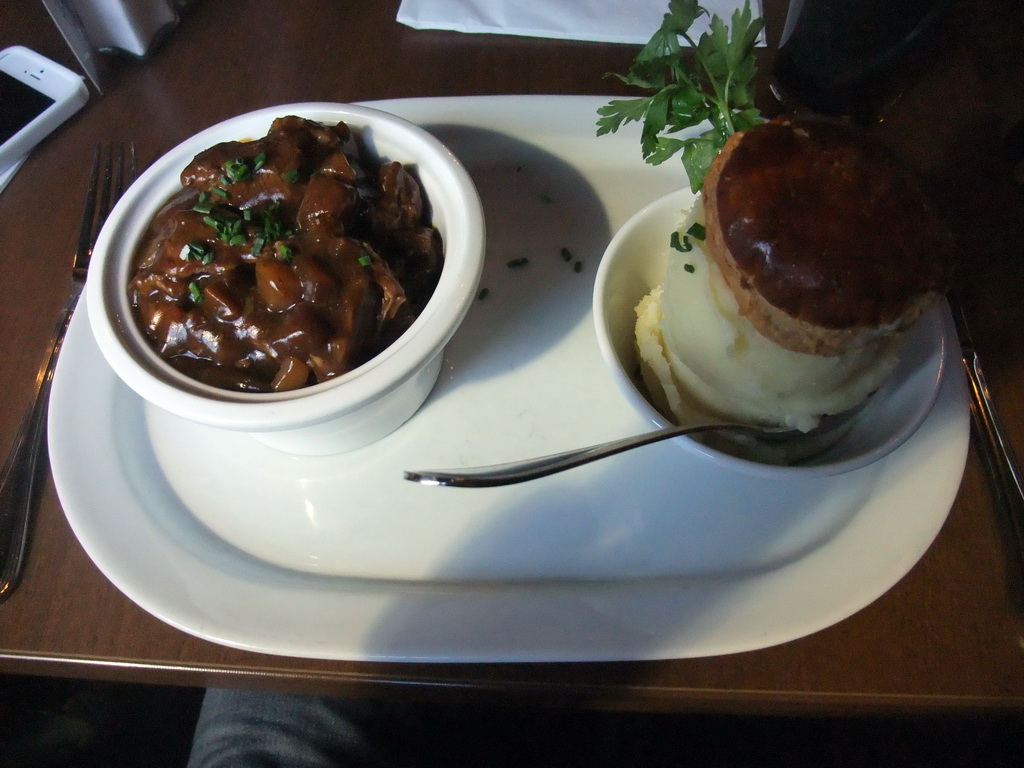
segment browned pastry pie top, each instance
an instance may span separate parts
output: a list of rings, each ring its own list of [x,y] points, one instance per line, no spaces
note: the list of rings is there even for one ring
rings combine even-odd
[[[721,228],[717,238],[727,252],[713,255],[733,261],[728,267],[739,276],[740,290],[751,290],[772,306],[799,321],[830,329],[851,329],[900,323],[908,309],[919,315],[922,296],[942,294],[950,281],[952,240],[915,177],[900,167],[888,150],[840,125],[819,120],[781,118],[732,137],[713,167],[704,191],[709,223]]]

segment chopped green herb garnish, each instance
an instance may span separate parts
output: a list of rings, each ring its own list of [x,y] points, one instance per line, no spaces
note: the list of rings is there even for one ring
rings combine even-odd
[[[277,240],[291,236],[292,232],[290,229],[285,229],[283,221],[276,216],[280,208],[280,204],[275,202],[260,211],[261,229],[263,235],[266,240],[271,241]]]
[[[673,249],[684,253],[692,250],[693,246],[688,237],[684,235],[681,239],[678,231],[673,231],[670,237],[670,244]]]
[[[209,201],[209,193],[205,191],[201,192],[196,202],[193,206],[193,210],[202,214],[209,214],[212,210],[212,205]]]
[[[204,265],[212,262],[214,258],[214,254],[206,243],[199,241],[193,241],[188,243],[183,255],[186,260],[194,260],[199,261]]]
[[[262,167],[266,160],[266,153],[261,153],[251,162],[241,158],[230,160],[224,164],[225,176],[221,178],[226,184],[242,181],[250,178],[255,171]]]
[[[232,245],[239,245],[245,241],[244,232],[244,222],[239,213],[230,207],[220,207],[203,218],[204,222],[215,230],[221,240]]]
[[[636,57],[627,74],[615,76],[628,85],[635,86],[651,94],[642,98],[614,100],[598,110],[597,135],[615,132],[624,122],[642,122],[641,151],[646,162],[657,165],[679,152],[693,192],[700,190],[712,161],[731,134],[753,127],[761,118],[754,102],[757,63],[753,50],[763,25],[761,18],[753,18],[749,0],[731,15],[731,29],[716,15],[711,15],[710,29],[695,42],[688,32],[697,17],[710,14],[695,0],[669,0],[667,12],[660,27]],[[707,122],[711,127],[698,134],[679,139],[678,134]],[[680,45],[680,37],[692,48],[692,55]]]
[[[359,264],[364,267],[369,267],[372,263],[372,259],[370,255],[364,252],[360,256],[358,260]]]
[[[577,260],[573,265],[574,272],[579,273],[583,271],[583,265],[582,261]]]
[[[670,237],[670,244],[673,249],[684,253],[692,251],[693,247],[690,237],[702,241],[706,240],[706,231],[704,226],[696,222],[687,229],[686,234],[681,237],[678,231],[674,231]]]
[[[288,182],[293,183],[297,182],[299,178],[299,172],[297,169],[293,169],[281,174]]]
[[[247,162],[241,159],[227,161],[224,166],[227,177],[233,181],[238,181],[243,179],[248,176],[250,168]]]
[[[261,208],[246,208],[241,210],[226,204],[203,206],[205,213],[202,220],[215,231],[220,240],[232,246],[243,246],[251,241],[250,254],[259,255],[267,245],[292,236],[292,232],[279,217],[280,204],[276,202]]]
[[[227,190],[219,187],[214,187],[212,190],[213,193],[223,198],[228,198],[229,194]]]
[[[195,304],[201,304],[204,297],[202,287],[196,282],[194,281],[189,283],[188,288],[192,299]]]
[[[520,257],[507,262],[507,266],[510,268],[520,268],[526,266],[530,260],[526,257]]]
[[[294,258],[294,252],[292,248],[283,243],[277,243],[275,247],[278,259],[286,264],[290,264]]]
[[[560,253],[561,256],[564,261],[569,262],[572,260],[572,255],[570,251],[567,247],[562,247]]]
[[[695,272],[695,267],[694,265],[690,263],[686,263],[685,265],[684,263],[684,269],[687,273],[691,273],[691,274]]]

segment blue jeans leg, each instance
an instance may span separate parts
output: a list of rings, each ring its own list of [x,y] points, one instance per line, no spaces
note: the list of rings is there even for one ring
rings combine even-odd
[[[415,741],[416,720],[398,705],[384,701],[342,699],[249,691],[210,689],[206,692],[195,732],[188,768],[312,768],[389,767],[409,765],[405,757],[409,744]]]

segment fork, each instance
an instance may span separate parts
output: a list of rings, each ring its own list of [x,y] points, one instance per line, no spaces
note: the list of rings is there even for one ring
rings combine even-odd
[[[49,354],[36,376],[34,400],[24,417],[0,476],[0,602],[6,600],[18,585],[28,544],[31,517],[36,497],[46,431],[46,420],[51,382],[61,348],[74,311],[84,287],[89,263],[98,234],[109,212],[124,190],[136,178],[137,170],[135,146],[120,144],[116,152],[112,147],[97,146],[94,152],[92,169],[72,272],[71,290],[51,337]]]

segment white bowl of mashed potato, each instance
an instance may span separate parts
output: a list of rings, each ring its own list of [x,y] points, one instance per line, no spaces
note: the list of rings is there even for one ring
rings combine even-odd
[[[944,306],[927,312],[894,344],[839,358],[814,356],[785,349],[764,338],[743,315],[698,237],[703,219],[701,200],[685,188],[654,201],[631,218],[616,234],[604,254],[597,274],[593,306],[598,344],[612,376],[629,403],[655,428],[674,424],[724,420],[810,431],[792,442],[762,443],[746,439],[709,441],[684,436],[674,441],[683,453],[712,459],[742,471],[773,476],[844,473],[861,468],[889,454],[911,436],[932,409],[940,385],[949,330]]]

